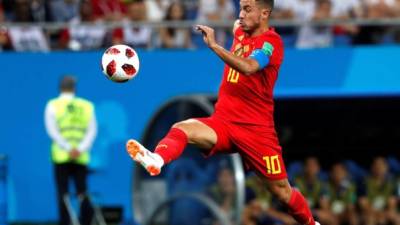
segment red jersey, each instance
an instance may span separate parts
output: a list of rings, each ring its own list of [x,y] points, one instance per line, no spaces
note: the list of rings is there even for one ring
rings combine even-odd
[[[271,28],[264,33],[255,37],[249,37],[240,27],[235,31],[233,45],[230,51],[238,56],[247,57],[256,49],[262,49],[265,43],[272,45],[273,50],[269,60],[269,64],[263,69],[251,75],[244,75],[226,65],[224,69],[223,78],[220,88],[215,113],[216,116],[230,122],[247,124],[273,128],[274,124],[273,115],[274,111],[273,90],[283,58],[283,43],[281,37]]]

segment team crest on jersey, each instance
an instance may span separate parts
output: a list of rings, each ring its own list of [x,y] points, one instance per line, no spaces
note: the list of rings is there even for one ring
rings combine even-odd
[[[243,44],[239,43],[235,45],[234,49],[235,51],[242,47],[242,45]]]
[[[234,49],[234,55],[238,56],[242,56],[244,52],[244,48],[241,43],[240,43],[236,45]]]
[[[235,55],[238,56],[243,56],[243,54],[249,52],[250,48],[250,46],[248,45],[242,46],[240,43],[236,45],[234,49],[235,49],[234,52]]]
[[[245,45],[244,48],[244,53],[245,53],[249,52],[250,48],[250,46],[249,45]]]

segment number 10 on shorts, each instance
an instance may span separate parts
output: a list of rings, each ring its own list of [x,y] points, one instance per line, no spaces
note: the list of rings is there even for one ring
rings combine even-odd
[[[266,164],[267,172],[269,174],[277,174],[281,173],[281,168],[278,154],[273,156],[264,156],[263,159],[264,160]]]

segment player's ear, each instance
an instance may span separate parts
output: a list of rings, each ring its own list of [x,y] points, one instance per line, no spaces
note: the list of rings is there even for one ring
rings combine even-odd
[[[270,15],[272,10],[269,8],[263,8],[261,11],[261,15],[262,19],[269,19]]]

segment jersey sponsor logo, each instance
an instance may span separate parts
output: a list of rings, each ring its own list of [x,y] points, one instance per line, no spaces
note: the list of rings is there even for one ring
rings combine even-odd
[[[279,159],[279,155],[276,155],[272,156],[264,156],[263,159],[264,160],[266,164],[267,174],[271,174],[275,175],[276,174],[280,174],[282,172],[280,163]]]

